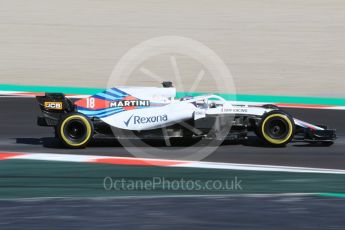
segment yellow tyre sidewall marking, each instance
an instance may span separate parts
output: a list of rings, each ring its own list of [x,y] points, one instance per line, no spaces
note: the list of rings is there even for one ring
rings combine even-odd
[[[89,122],[85,117],[78,115],[73,115],[71,116],[66,118],[63,122],[60,129],[61,136],[62,138],[68,145],[73,146],[75,147],[80,146],[84,144],[88,141],[91,136],[92,133],[91,132],[92,128]],[[87,130],[87,134],[84,141],[80,143],[74,143],[69,140],[65,136],[64,131],[64,127],[66,123],[74,119],[78,119],[82,120],[85,125]]]
[[[269,116],[264,120],[262,127],[262,133],[265,139],[271,143],[277,145],[282,144],[291,138],[291,137],[293,133],[293,125],[289,118],[285,115],[281,114],[273,114]],[[289,128],[289,132],[286,138],[285,138],[281,140],[277,140],[272,138],[265,133],[265,126],[268,120],[272,119],[270,118],[274,118],[277,117],[284,119],[288,124]]]

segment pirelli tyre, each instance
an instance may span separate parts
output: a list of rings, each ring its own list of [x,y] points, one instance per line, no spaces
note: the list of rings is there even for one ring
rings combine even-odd
[[[265,114],[262,119],[259,126],[257,131],[259,137],[269,144],[275,146],[284,146],[289,143],[293,139],[295,132],[295,124],[293,118],[289,115],[281,111],[275,110]]]
[[[82,114],[78,113],[70,113],[61,119],[56,129],[57,136],[60,140],[66,147],[73,148],[84,148],[89,143],[93,136],[94,130],[93,125],[87,117]]]

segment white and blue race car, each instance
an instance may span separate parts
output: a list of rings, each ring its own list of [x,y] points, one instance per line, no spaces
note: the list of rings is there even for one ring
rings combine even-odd
[[[66,146],[72,148],[84,148],[95,136],[111,136],[118,139],[123,138],[157,139],[168,138],[195,138],[225,140],[246,140],[248,132],[253,132],[267,144],[275,146],[284,146],[292,141],[320,142],[330,144],[336,139],[336,131],[321,125],[313,125],[295,118],[273,105],[259,105],[227,101],[218,95],[189,96],[176,100],[176,90],[170,82],[163,82],[163,87],[124,87],[112,88],[88,97],[74,101],[59,93],[47,93],[43,96],[37,97],[42,113],[38,118],[38,125],[54,127],[56,136]]]

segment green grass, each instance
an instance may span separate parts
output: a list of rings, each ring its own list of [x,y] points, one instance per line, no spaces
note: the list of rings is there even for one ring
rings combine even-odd
[[[51,161],[17,160],[6,160],[0,162],[0,198],[21,198],[44,197],[99,197],[120,196],[185,195],[217,195],[262,194],[301,193],[345,194],[344,175],[301,173],[266,172],[246,171],[189,168],[125,166],[85,163],[55,162]],[[141,188],[137,189],[112,190],[106,191],[103,186],[103,182],[106,177],[110,177],[114,180],[126,179],[124,186],[132,186],[132,181],[149,181],[166,180],[165,189],[161,183],[156,185],[153,189],[146,190]],[[224,190],[220,189],[187,189],[188,184],[197,181],[199,185],[203,188],[209,180],[220,180],[224,185],[226,181],[230,182],[236,178],[240,182],[241,188]],[[178,183],[172,181],[181,181],[183,179],[183,183],[179,182],[180,187],[173,187],[172,183]],[[169,190],[169,183],[171,183]]]

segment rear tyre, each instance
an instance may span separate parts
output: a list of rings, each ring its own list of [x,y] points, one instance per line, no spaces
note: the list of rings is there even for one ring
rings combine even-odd
[[[263,117],[258,128],[257,132],[259,137],[269,144],[275,146],[284,146],[289,143],[293,139],[295,132],[295,125],[294,121],[291,116],[281,111],[275,111],[277,110],[266,113]]]
[[[56,131],[58,136],[60,140],[66,147],[73,148],[85,148],[87,144],[91,141],[94,131],[93,126],[91,122],[87,117],[82,114],[78,113],[72,113],[67,115],[62,119],[57,127]]]

